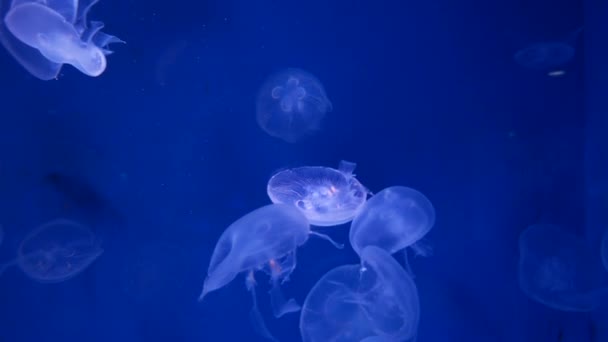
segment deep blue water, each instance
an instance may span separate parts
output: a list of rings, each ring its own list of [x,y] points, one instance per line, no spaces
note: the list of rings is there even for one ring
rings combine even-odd
[[[570,0],[546,1],[275,1],[127,1],[101,0],[89,15],[127,43],[113,46],[106,71],[98,78],[89,77],[66,65],[57,80],[41,81],[29,75],[7,52],[0,51],[0,220],[6,235],[0,250],[2,260],[14,259],[21,240],[34,228],[60,216],[86,224],[103,239],[104,254],[80,275],[59,284],[40,284],[13,267],[0,278],[0,342],[45,341],[258,341],[247,319],[252,302],[241,277],[199,303],[198,298],[215,243],[225,228],[243,214],[268,203],[265,183],[278,169],[307,165],[336,166],[341,159],[357,162],[356,175],[373,193],[396,183],[421,190],[434,204],[438,220],[426,239],[433,249],[433,256],[411,260],[422,306],[417,341],[608,341],[608,308],[591,313],[559,312],[527,298],[517,284],[518,236],[529,225],[544,221],[561,225],[586,238],[597,248],[606,223],[607,161],[606,106],[600,99],[605,92],[605,68],[591,74],[585,67],[606,57],[605,48],[596,48],[592,57],[584,47],[586,40],[607,31],[586,30],[576,44],[576,54],[560,78],[520,67],[513,59],[514,52],[535,41],[558,39],[585,24],[582,2]],[[292,144],[265,134],[255,122],[256,92],[269,74],[290,67],[305,69],[320,79],[333,105],[317,133]],[[301,303],[314,283],[332,267],[359,262],[350,246],[341,251],[314,237],[298,251],[298,265],[284,291]],[[282,341],[299,341],[297,313],[275,320],[271,318],[266,282],[261,280],[257,298],[270,330]],[[348,224],[326,230],[336,241],[348,242]],[[591,5],[607,9],[600,1]]]

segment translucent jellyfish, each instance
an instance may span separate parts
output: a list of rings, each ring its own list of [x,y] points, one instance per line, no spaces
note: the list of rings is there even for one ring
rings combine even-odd
[[[554,70],[565,65],[574,57],[576,40],[582,31],[582,27],[569,34],[566,38],[561,40],[537,43],[528,46],[518,51],[514,54],[514,58],[517,63],[526,68],[549,72],[549,75],[560,75],[562,70]]]
[[[349,239],[353,248],[359,255],[364,247],[373,245],[382,248],[391,254],[409,247],[416,248],[417,253],[425,255],[429,252],[423,250],[421,245],[415,244],[428,233],[435,223],[435,210],[430,201],[421,193],[411,188],[400,186],[393,186],[384,189],[370,198],[363,207],[358,215],[354,218],[350,228]]]
[[[0,275],[8,266],[17,265],[28,276],[32,279],[42,283],[56,283],[70,279],[86,269],[103,253],[100,240],[86,227],[70,220],[58,219],[45,224],[34,230],[22,240],[16,259],[0,266]]]
[[[309,166],[283,170],[272,176],[267,184],[267,192],[272,202],[293,205],[302,211],[312,225],[321,226],[332,226],[350,222],[360,210],[365,202],[369,191],[356,179],[353,172],[357,164],[341,160],[338,169],[318,166]]]
[[[590,252],[582,238],[570,233],[555,225],[540,224],[531,226],[521,233],[519,239],[519,260],[518,273],[520,289],[530,298],[550,308],[565,311],[591,311],[599,305],[599,301],[606,293],[606,289],[601,289],[597,271],[594,266],[600,267],[598,257]]]
[[[272,288],[270,292],[271,303],[275,317],[280,317],[287,313],[299,311],[300,307],[293,299],[285,300],[280,289],[280,284],[288,280],[290,275],[296,267],[296,249],[308,240],[309,235],[316,235],[331,241],[330,237],[311,231],[306,217],[294,207],[282,204],[272,204],[257,209],[245,215],[230,225],[221,236],[213,252],[199,302],[211,292],[220,289],[232,281],[239,273],[246,273],[246,287],[251,292],[254,304],[250,315],[254,327],[259,334],[271,340],[275,340],[265,326],[257,308],[254,272],[262,271],[270,276]]]
[[[304,302],[300,319],[300,330],[304,342],[324,342],[397,341],[411,341],[416,339],[420,311],[418,293],[414,281],[402,267],[385,251],[374,246],[368,246],[361,251],[361,264],[340,266],[326,273],[311,289]]]
[[[260,89],[257,99],[257,120],[260,127],[270,135],[281,139],[287,142],[292,143],[320,128],[320,124],[326,113],[332,109],[332,105],[328,98],[320,81],[310,73],[299,69],[292,68],[270,76]]]
[[[0,25],[0,42],[23,67],[34,76],[43,80],[48,80],[56,78],[63,64],[70,64],[86,75],[95,77],[103,73],[106,67],[106,56],[112,52],[108,49],[108,44],[122,42],[119,38],[101,32],[104,24],[98,21],[87,22],[87,13],[98,0],[14,0],[3,2],[0,14],[2,18]]]
[[[601,256],[604,267],[608,270],[608,230],[604,235],[601,245]]]

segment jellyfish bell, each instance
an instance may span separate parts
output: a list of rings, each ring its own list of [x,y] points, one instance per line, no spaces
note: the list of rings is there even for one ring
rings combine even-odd
[[[581,27],[572,32],[562,39],[551,41],[533,43],[517,51],[513,56],[515,62],[524,67],[530,69],[546,72],[548,76],[557,77],[561,76],[566,73],[563,68],[567,63],[571,61],[575,54],[576,48],[576,42],[583,29]]]
[[[338,169],[319,166],[307,166],[289,169],[278,172],[270,178],[267,187],[267,194],[273,203],[280,203],[295,206],[304,214],[312,225],[319,226],[334,226],[349,222],[356,216],[366,200],[369,192],[356,178],[353,172],[357,164],[341,160]]]

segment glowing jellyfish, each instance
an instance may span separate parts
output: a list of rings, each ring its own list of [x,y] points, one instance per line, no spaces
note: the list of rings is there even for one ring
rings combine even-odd
[[[400,186],[393,186],[384,189],[367,200],[360,212],[353,220],[350,230],[349,239],[354,250],[359,254],[367,246],[376,246],[385,250],[391,254],[411,246],[416,248],[419,254],[428,254],[415,244],[430,231],[435,221],[435,210],[430,201],[420,192],[411,188]]]
[[[361,251],[361,264],[340,266],[326,273],[311,289],[304,302],[300,319],[300,330],[304,342],[321,342],[400,341],[411,341],[416,339],[420,311],[418,293],[414,281],[396,261],[385,251],[374,246],[368,246]]]
[[[257,120],[260,127],[270,135],[282,139],[287,142],[293,143],[305,136],[319,129],[322,120],[326,113],[332,109],[332,105],[328,98],[320,81],[310,73],[299,69],[292,68],[270,76],[260,89],[257,99]]]
[[[309,166],[283,170],[272,176],[267,185],[267,193],[273,203],[281,203],[295,206],[302,211],[312,225],[321,226],[332,226],[350,222],[360,210],[365,202],[369,192],[355,177],[353,172],[357,164],[341,160],[338,169],[318,166]]]
[[[572,234],[555,225],[540,224],[531,226],[521,233],[519,239],[519,260],[518,273],[520,289],[530,298],[550,308],[565,311],[591,311],[599,305],[599,299],[606,294],[606,290],[601,288],[593,266],[599,263],[597,256],[592,254],[582,238]]]
[[[219,289],[231,282],[239,273],[247,273],[246,282],[246,287],[252,293],[253,305],[250,316],[254,327],[259,334],[269,339],[275,340],[266,328],[257,307],[255,288],[254,272],[262,271],[270,276],[272,287],[270,293],[272,306],[275,317],[280,317],[287,313],[299,311],[300,307],[293,299],[285,300],[280,290],[280,284],[288,280],[290,275],[296,267],[296,249],[307,241],[310,235],[316,235],[331,241],[330,237],[311,231],[306,217],[294,207],[282,204],[272,204],[257,209],[245,215],[230,225],[220,237],[213,252],[199,302],[211,292]],[[333,243],[338,247],[343,247]]]
[[[34,230],[23,239],[20,245],[17,258],[12,261],[0,266],[0,275],[8,266],[17,265],[29,278],[42,283],[56,283],[70,279],[86,269],[103,253],[99,239],[86,227],[73,221],[62,219],[58,219],[45,224]]]
[[[601,245],[601,256],[604,267],[608,270],[608,230],[604,235]]]
[[[45,1],[33,0],[14,0],[3,2],[0,14],[2,18],[0,25],[0,42],[23,67],[34,76],[43,80],[48,80],[56,78],[63,64],[70,64],[88,76],[99,76],[106,69],[106,56],[112,52],[108,48],[108,44],[122,42],[119,38],[101,32],[104,23],[96,21],[87,22],[87,13],[98,0],[49,0]]]
[[[514,60],[520,65],[526,68],[548,72],[549,76],[561,76],[564,72],[558,69],[569,62],[575,56],[575,46],[576,40],[583,28],[580,28],[569,34],[567,38],[557,41],[552,41],[532,44],[518,51],[514,55]]]

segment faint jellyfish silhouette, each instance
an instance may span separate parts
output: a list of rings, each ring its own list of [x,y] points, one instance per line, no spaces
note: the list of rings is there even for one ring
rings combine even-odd
[[[601,243],[601,256],[603,264],[606,270],[608,271],[608,230],[604,235],[604,236]]]
[[[607,293],[601,286],[593,266],[601,267],[597,257],[592,254],[583,239],[562,229],[558,226],[546,224],[531,225],[519,235],[519,254],[518,275],[520,288],[530,298],[550,308],[563,311],[591,311],[599,305],[599,299]]]
[[[260,127],[270,135],[290,143],[294,143],[303,137],[319,129],[322,120],[326,113],[332,109],[332,105],[327,96],[321,83],[315,76],[301,69],[291,68],[270,76],[261,87],[257,97],[257,120]]]
[[[574,57],[576,40],[582,31],[582,27],[571,33],[565,38],[560,40],[535,43],[517,51],[513,57],[518,64],[526,68],[547,72],[549,76],[562,76],[565,72],[560,69]]]
[[[246,280],[246,287],[252,293],[253,305],[250,316],[254,328],[258,334],[270,340],[276,340],[270,333],[266,327],[257,306],[254,272],[262,271],[270,276],[271,285],[270,298],[274,316],[278,318],[287,313],[300,311],[300,307],[293,298],[286,301],[280,289],[280,284],[288,280],[290,275],[296,267],[296,249],[307,241],[310,235],[316,235],[329,241],[339,248],[344,247],[335,243],[327,236],[310,230],[310,226],[305,216],[295,207],[282,204],[271,204],[257,209],[245,215],[230,225],[220,237],[213,252],[201,295],[198,301],[202,301],[207,294],[223,287],[232,281],[240,273],[247,273]]]
[[[284,170],[277,173],[270,178],[267,187],[267,193],[273,203],[281,203],[295,206],[302,211],[312,225],[319,226],[333,226],[349,222],[357,215],[365,202],[369,192],[355,177],[353,172],[357,164],[341,160],[338,169],[318,166],[307,166]]]
[[[311,289],[304,302],[300,318],[300,331],[304,342],[320,341],[324,342],[377,341],[412,341],[416,338],[420,311],[418,293],[414,281],[402,267],[384,250],[374,246],[367,246],[361,252],[361,264],[340,266],[326,273]]]
[[[431,202],[421,193],[414,189],[402,186],[393,186],[384,189],[371,197],[365,204],[357,216],[353,219],[349,234],[349,240],[356,253],[360,255],[361,251],[367,246],[376,246],[385,250],[390,254],[403,250],[406,257],[405,248],[410,247],[419,255],[426,255],[430,254],[430,247],[418,242],[433,228],[435,220],[435,211]],[[406,258],[406,265],[409,269]]]
[[[56,78],[63,64],[70,64],[86,75],[95,77],[103,73],[106,67],[106,56],[112,53],[107,46],[112,43],[123,43],[123,41],[113,36],[101,32],[104,24],[98,21],[87,22],[87,13],[98,0],[49,0],[45,1],[33,0],[12,0],[0,5],[2,20],[0,24],[0,42],[19,63],[32,75],[42,80],[50,80]]]
[[[77,275],[91,265],[104,251],[100,246],[101,242],[87,227],[73,221],[64,219],[59,219],[47,223],[37,228],[27,235],[21,242],[16,259],[0,266],[0,275],[8,266],[17,265],[29,278],[42,283],[56,283],[65,281]]]

